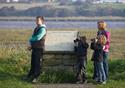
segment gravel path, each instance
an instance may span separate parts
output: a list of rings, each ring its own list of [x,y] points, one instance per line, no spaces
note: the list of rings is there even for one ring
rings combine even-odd
[[[34,88],[95,88],[95,86],[93,84],[89,83],[85,84],[36,84],[35,83]]]

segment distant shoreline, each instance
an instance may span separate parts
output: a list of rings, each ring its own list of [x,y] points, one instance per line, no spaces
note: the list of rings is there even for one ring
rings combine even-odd
[[[46,24],[48,29],[71,29],[73,28],[78,29],[93,29],[95,28],[96,30],[97,26],[97,22],[100,20],[86,20],[88,21],[84,20],[79,20],[81,21],[77,20],[66,20],[68,19],[64,20],[49,20],[47,19],[45,23]],[[0,28],[10,28],[8,29],[13,28],[11,29],[16,28],[16,29],[18,28],[25,29],[29,28],[27,29],[31,28],[30,29],[35,27],[36,26],[35,23],[35,17],[32,18],[34,19],[28,19],[28,22],[26,18],[25,22],[22,18],[21,21],[18,19],[14,19],[13,21],[9,20],[5,21],[0,21]],[[121,28],[125,28],[125,21],[119,21],[121,20],[117,21],[116,20],[110,21],[110,20],[105,22],[109,23],[108,24],[108,26],[106,27],[113,29]]]
[[[97,21],[101,20],[110,21],[125,21],[125,18],[123,17],[118,17],[106,16],[104,17],[45,17],[45,20],[48,21]],[[20,17],[14,16],[16,17],[12,16],[14,17],[7,17],[3,16],[5,17],[0,17],[0,21],[34,21],[35,19],[35,17]]]

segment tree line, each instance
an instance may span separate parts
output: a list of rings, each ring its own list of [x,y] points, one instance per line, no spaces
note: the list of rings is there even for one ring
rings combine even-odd
[[[74,6],[71,8],[67,6],[68,7],[58,8],[54,6],[50,5],[43,6],[37,7],[35,7],[29,8],[25,10],[17,10],[14,6],[10,7],[4,7],[0,9],[0,16],[36,16],[41,15],[47,17],[63,17],[78,16],[121,16],[125,17],[125,8],[120,9],[109,7],[111,8],[107,7],[104,7],[100,8],[100,7],[95,9],[93,8],[88,8],[89,5],[85,4],[86,5],[80,5]]]

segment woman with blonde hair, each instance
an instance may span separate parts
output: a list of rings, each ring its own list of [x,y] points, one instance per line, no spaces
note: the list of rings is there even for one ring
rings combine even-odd
[[[104,38],[105,42],[103,50],[103,65],[106,76],[106,79],[108,79],[108,56],[110,45],[110,32],[106,30],[106,27],[107,25],[105,21],[99,21],[98,23],[97,21],[98,28],[97,37],[99,35],[103,35],[107,38],[105,40]]]

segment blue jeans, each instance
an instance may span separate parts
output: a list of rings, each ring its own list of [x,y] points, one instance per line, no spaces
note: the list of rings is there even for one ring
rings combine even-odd
[[[106,81],[106,77],[105,72],[103,66],[103,61],[95,61],[96,68],[97,72],[97,76],[98,82],[102,82]]]
[[[108,68],[109,70],[108,65],[108,52],[103,52],[103,66],[106,77],[106,81],[108,78]],[[97,72],[97,68],[98,68],[96,64],[96,61],[94,61],[93,64],[94,66],[94,70],[93,79],[96,79],[98,76]]]
[[[103,52],[103,65],[104,71],[106,75],[106,79],[108,79],[108,52]]]

